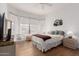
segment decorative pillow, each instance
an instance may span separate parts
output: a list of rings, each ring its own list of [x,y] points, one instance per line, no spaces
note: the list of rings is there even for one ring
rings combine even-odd
[[[60,36],[61,35],[64,35],[65,34],[64,31],[59,31]]]
[[[55,35],[55,31],[52,31],[49,33]]]

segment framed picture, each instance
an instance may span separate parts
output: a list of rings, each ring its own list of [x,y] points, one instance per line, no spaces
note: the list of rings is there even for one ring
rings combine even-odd
[[[59,26],[63,25],[63,20],[61,19],[57,19],[55,20],[53,25],[55,26]]]

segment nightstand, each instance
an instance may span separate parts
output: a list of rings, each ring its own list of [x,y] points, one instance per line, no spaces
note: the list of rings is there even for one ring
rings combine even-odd
[[[73,49],[76,49],[77,47],[77,42],[76,38],[74,38],[71,36],[64,38],[63,41],[63,46]]]

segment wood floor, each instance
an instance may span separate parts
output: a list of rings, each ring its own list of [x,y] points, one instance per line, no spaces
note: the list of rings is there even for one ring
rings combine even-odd
[[[61,45],[55,48],[53,48],[45,53],[43,53],[35,47],[33,46],[31,41],[27,41],[23,42],[20,42],[16,43],[16,55],[19,56],[79,56],[79,49],[77,49],[75,50],[64,47]]]

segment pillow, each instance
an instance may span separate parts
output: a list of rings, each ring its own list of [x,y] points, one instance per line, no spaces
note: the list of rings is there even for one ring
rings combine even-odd
[[[63,39],[64,37],[60,35],[52,35],[51,37],[54,39]]]
[[[50,34],[54,34],[55,36],[55,31],[51,31],[51,32],[48,33]]]
[[[55,35],[64,35],[65,34],[64,31],[61,31],[57,30],[55,31],[51,31],[50,34]]]
[[[64,31],[59,31],[60,36],[61,35],[64,35],[65,34]]]

